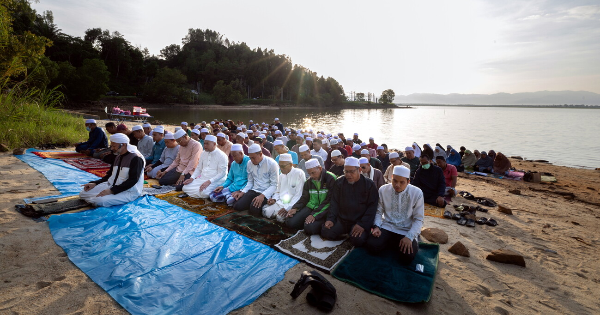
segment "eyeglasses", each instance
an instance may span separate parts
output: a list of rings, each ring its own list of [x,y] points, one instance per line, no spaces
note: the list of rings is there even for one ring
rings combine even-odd
[[[358,170],[353,170],[347,171],[349,170],[344,170],[343,173],[345,174],[354,173]]]

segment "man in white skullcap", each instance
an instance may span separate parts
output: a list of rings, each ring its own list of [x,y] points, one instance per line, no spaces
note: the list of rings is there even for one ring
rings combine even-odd
[[[399,251],[399,263],[406,265],[413,261],[418,251],[418,244],[417,239],[423,225],[424,217],[424,200],[422,191],[417,187],[410,184],[410,169],[402,165],[394,167],[393,174],[393,180],[391,184],[386,184],[379,189],[379,202],[371,234],[367,240],[366,247],[369,252],[376,255],[387,247]]]
[[[376,158],[371,157],[369,153],[368,149],[361,149],[360,154],[360,156],[366,158],[372,166],[378,169],[383,173],[386,170],[382,170],[382,165],[381,161]]]
[[[359,144],[359,146],[362,142],[362,140],[358,138],[358,133],[354,133],[353,135],[353,139],[352,140],[355,144]]]
[[[278,222],[284,223],[290,212],[293,215],[291,211],[292,207],[300,198],[302,194],[302,188],[305,181],[304,173],[293,166],[292,156],[286,152],[278,156],[279,160],[278,162],[281,173],[279,175],[277,189],[271,198],[269,198],[267,203],[263,208],[262,212],[264,217],[271,218],[276,218]]]
[[[197,141],[203,146],[202,140],[201,142],[200,139],[200,131],[196,129],[192,129],[191,131],[191,135],[190,136],[193,140]]]
[[[336,149],[342,155],[344,159],[348,156],[346,149],[345,151],[342,144],[340,146],[341,140],[337,139],[333,139],[330,141],[331,149],[327,151],[328,155],[327,158],[328,159],[324,160],[325,168],[329,171],[334,164],[335,164],[332,159],[332,154]]]
[[[202,128],[200,129],[199,130],[199,141],[203,147],[204,149],[204,140],[209,133],[209,130],[206,128]]]
[[[235,142],[236,144],[240,144],[245,155],[248,155],[248,147],[245,142],[247,136],[248,135],[242,132],[237,132],[239,133],[232,135],[235,136]],[[233,158],[230,153],[229,158],[229,164],[231,165],[232,161],[233,163]]]
[[[145,134],[151,137],[152,137],[151,131],[152,132],[153,130],[151,124],[147,123],[144,123],[142,126]]]
[[[306,161],[310,160],[311,159],[316,159],[319,163],[319,164],[322,168],[326,167],[324,165],[323,159],[318,155],[311,155],[308,145],[303,145],[299,147],[300,154],[299,152],[299,156],[300,160],[298,163],[298,168],[305,172],[305,177],[307,180],[310,176],[307,170],[305,165]]]
[[[181,129],[185,131],[188,136],[191,137],[191,131],[188,127],[188,123],[186,122],[182,122],[180,126],[181,126]]]
[[[137,147],[138,151],[142,154],[145,160],[149,158],[152,154],[152,150],[154,143],[152,138],[144,133],[143,127],[140,125],[136,125],[131,129],[133,135],[138,141]]]
[[[360,144],[353,144],[352,151],[353,149],[352,157],[354,157],[358,159],[361,157],[361,148]]]
[[[158,161],[151,164],[147,164],[145,171],[150,178],[156,178],[159,171],[163,171],[171,165],[176,158],[179,150],[179,144],[175,141],[173,133],[169,133],[164,136],[161,142],[163,142],[165,147],[163,149]],[[157,132],[158,127],[153,130],[153,137],[160,133]]]
[[[225,134],[221,132],[217,134],[217,148],[227,155],[228,157],[230,153],[233,143],[228,140],[226,135]]]
[[[374,138],[373,137],[369,137],[369,143],[367,144],[367,148],[374,150],[377,150],[378,144],[377,145],[374,141]]]
[[[305,138],[305,146],[306,144],[309,148],[309,150],[312,150],[313,144],[313,138],[309,136]]]
[[[183,191],[193,198],[208,198],[210,194],[226,180],[228,168],[228,157],[216,147],[217,143],[217,138],[213,135],[207,135],[205,141],[204,152],[200,155],[200,159],[194,172],[190,178],[184,181]]]
[[[283,131],[284,129],[284,127],[281,123],[279,119],[280,118],[275,118],[274,121],[274,125],[277,126],[278,130]]]
[[[278,182],[279,168],[276,162],[272,159],[263,155],[261,148],[258,144],[253,144],[248,149],[250,160],[251,162],[247,164],[248,181],[244,188],[237,192],[232,194],[237,200],[233,207],[237,211],[249,210],[250,215],[261,216],[263,207],[276,191]]]
[[[327,152],[322,146],[322,139],[314,139],[313,142],[313,148],[310,153],[312,154],[310,155],[318,155],[323,159],[321,160],[326,161],[328,157],[328,153]]]
[[[343,148],[340,152],[340,150],[333,150],[331,153],[331,157],[332,165],[329,170],[329,171],[337,177],[342,176],[343,174],[345,159],[344,155],[342,154]]]
[[[98,180],[85,184],[79,196],[86,201],[99,207],[105,207],[123,204],[130,202],[141,196],[144,182],[143,170],[145,165],[144,159],[135,146],[129,144],[129,138],[121,132],[110,136],[111,143],[110,148],[117,156],[112,166],[104,177]]]
[[[76,152],[80,152],[89,156],[92,156],[97,149],[103,149],[108,147],[108,143],[106,135],[103,130],[96,125],[96,120],[92,119],[85,120],[85,125],[86,129],[89,133],[89,139],[85,142],[77,143],[75,148]]]
[[[298,155],[294,152],[289,150],[282,140],[275,140],[273,144],[274,146],[274,150],[279,154],[275,157],[275,161],[279,163],[279,155],[284,154],[290,154],[292,157],[292,164],[295,166],[299,165],[298,164]]]
[[[415,151],[413,147],[408,145],[405,149],[405,155],[401,160],[409,165],[410,165],[411,174],[411,178],[413,178],[416,171],[419,168],[420,164],[420,158],[415,155]]]
[[[160,160],[162,153],[166,146],[164,139],[164,131],[163,127],[159,126],[152,130],[152,139],[154,142],[150,156],[146,158],[146,164],[149,165],[156,163]]]
[[[361,171],[361,174],[367,178],[371,179],[375,184],[377,188],[378,189],[385,184],[384,177],[383,179],[383,174],[380,170],[373,167],[371,165],[366,157],[361,157],[359,160],[360,167]]]
[[[242,145],[238,144],[232,144],[230,154],[233,158],[233,162],[231,165],[225,181],[222,185],[216,188],[210,195],[211,202],[225,202],[232,207],[237,200],[233,195],[246,186],[248,177],[247,166],[250,159],[243,151]]]
[[[385,172],[390,164],[389,153],[387,153],[385,152],[385,148],[382,146],[378,146],[376,150],[377,156],[376,158],[381,162],[383,168],[379,169],[383,172]]]
[[[338,178],[333,186],[328,215],[321,231],[321,235],[324,239],[333,240],[338,240],[345,234],[349,234],[350,241],[353,245],[358,247],[364,245],[374,221],[379,197],[377,188],[373,181],[361,175],[360,170],[359,160],[353,157],[349,157],[345,159],[344,176]]]
[[[309,159],[305,164],[310,175],[309,179],[304,182],[301,197],[287,213],[287,217],[286,224],[290,227],[296,229],[304,228],[306,235],[319,235],[328,213],[328,210],[332,192],[331,191],[337,177],[333,174],[324,170],[316,159]]]
[[[394,166],[403,165],[408,168],[410,169],[410,165],[402,161],[399,156],[398,152],[390,152],[389,155],[390,164],[386,170],[384,174],[384,178],[385,184],[389,184],[392,183],[393,177],[393,172]]]
[[[367,150],[371,158],[372,157],[376,157],[377,155],[376,150],[368,148],[368,145],[364,142],[360,144],[361,148],[361,153],[363,149],[364,150]],[[362,153],[361,154],[362,156]]]
[[[169,167],[164,170],[158,172],[156,176],[159,180],[159,185],[175,185],[177,191],[181,191],[183,186],[183,182],[191,177],[195,170],[203,150],[200,143],[190,138],[184,130],[180,129],[174,134],[174,138],[180,146],[177,157]]]

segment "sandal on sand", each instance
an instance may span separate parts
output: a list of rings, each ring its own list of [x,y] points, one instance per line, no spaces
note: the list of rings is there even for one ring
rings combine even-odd
[[[459,221],[458,219],[457,223],[460,225],[464,225],[466,224],[468,220],[464,217],[461,217]]]
[[[471,219],[468,219],[466,222],[466,226],[469,227],[475,227],[475,220]]]
[[[454,207],[456,211],[460,211],[464,210],[464,206],[462,205],[454,205]]]
[[[478,206],[474,208],[478,211],[484,212],[488,212],[488,209],[485,209],[479,206]]]
[[[497,220],[491,219],[490,219],[484,224],[491,226],[496,226],[499,224],[495,221]]]
[[[468,200],[473,200],[476,198],[470,193],[465,191],[461,191],[460,193],[459,191],[459,195],[460,195],[464,198]]]
[[[481,225],[485,224],[488,220],[488,219],[484,217],[480,217],[476,222]]]
[[[452,214],[451,212],[446,210],[443,215],[445,218],[452,219]]]
[[[460,213],[455,213],[452,217],[453,220],[460,220],[462,217]]]
[[[476,197],[476,202],[484,206],[491,207],[496,207],[497,205],[497,204],[494,200],[487,198],[482,197],[478,197],[477,199]]]

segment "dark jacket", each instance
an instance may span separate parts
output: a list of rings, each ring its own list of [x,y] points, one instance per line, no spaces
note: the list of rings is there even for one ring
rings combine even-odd
[[[300,210],[306,206],[313,210],[310,215],[315,216],[315,220],[320,220],[326,217],[327,215],[331,197],[331,188],[335,185],[336,176],[329,172],[322,170],[320,181],[320,190],[315,186],[314,181],[310,178],[304,182],[303,192],[301,197],[292,208]]]
[[[361,175],[359,179],[355,184],[349,184],[345,176],[341,176],[335,182],[332,193],[327,221],[331,221],[335,224],[339,219],[349,222],[354,222],[366,230],[370,229],[374,223],[379,197],[377,187],[373,181]]]
[[[418,168],[416,172],[413,181],[410,183],[421,189],[425,198],[436,198],[445,195],[445,190],[446,186],[443,171],[440,167],[431,164],[430,168],[426,170],[421,167]]]

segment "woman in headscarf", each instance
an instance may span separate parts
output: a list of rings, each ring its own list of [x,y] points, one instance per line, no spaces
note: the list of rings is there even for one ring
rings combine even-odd
[[[454,148],[450,145],[447,145],[446,153],[449,158],[451,152],[453,149]]]
[[[447,160],[446,158],[447,163],[456,166],[458,170],[458,168],[461,164],[461,157],[459,153],[455,149],[451,148],[450,152],[447,156]]]
[[[494,160],[493,167],[493,171],[495,174],[502,175],[506,175],[508,171],[509,171],[511,167],[511,163],[505,155],[500,152],[498,152]]]
[[[415,142],[414,142],[412,146],[414,150],[414,154],[416,158],[417,156],[419,159],[422,153],[422,151],[419,145]]]
[[[430,144],[425,144],[422,151],[421,156],[425,155],[428,156],[430,161],[434,161],[434,153],[433,149]]]
[[[465,168],[472,168],[478,159],[470,150],[466,150],[464,155],[462,159],[462,164],[464,167]]]
[[[444,160],[448,160],[447,159],[446,151],[440,146],[436,146],[434,152],[434,159],[438,156],[440,156],[444,157]]]
[[[496,152],[494,150],[490,150],[488,151],[488,155],[491,159],[492,157],[492,160],[495,160],[496,156]]]
[[[477,160],[481,158],[481,155],[479,151],[478,150],[474,150],[473,154],[474,154]]]

